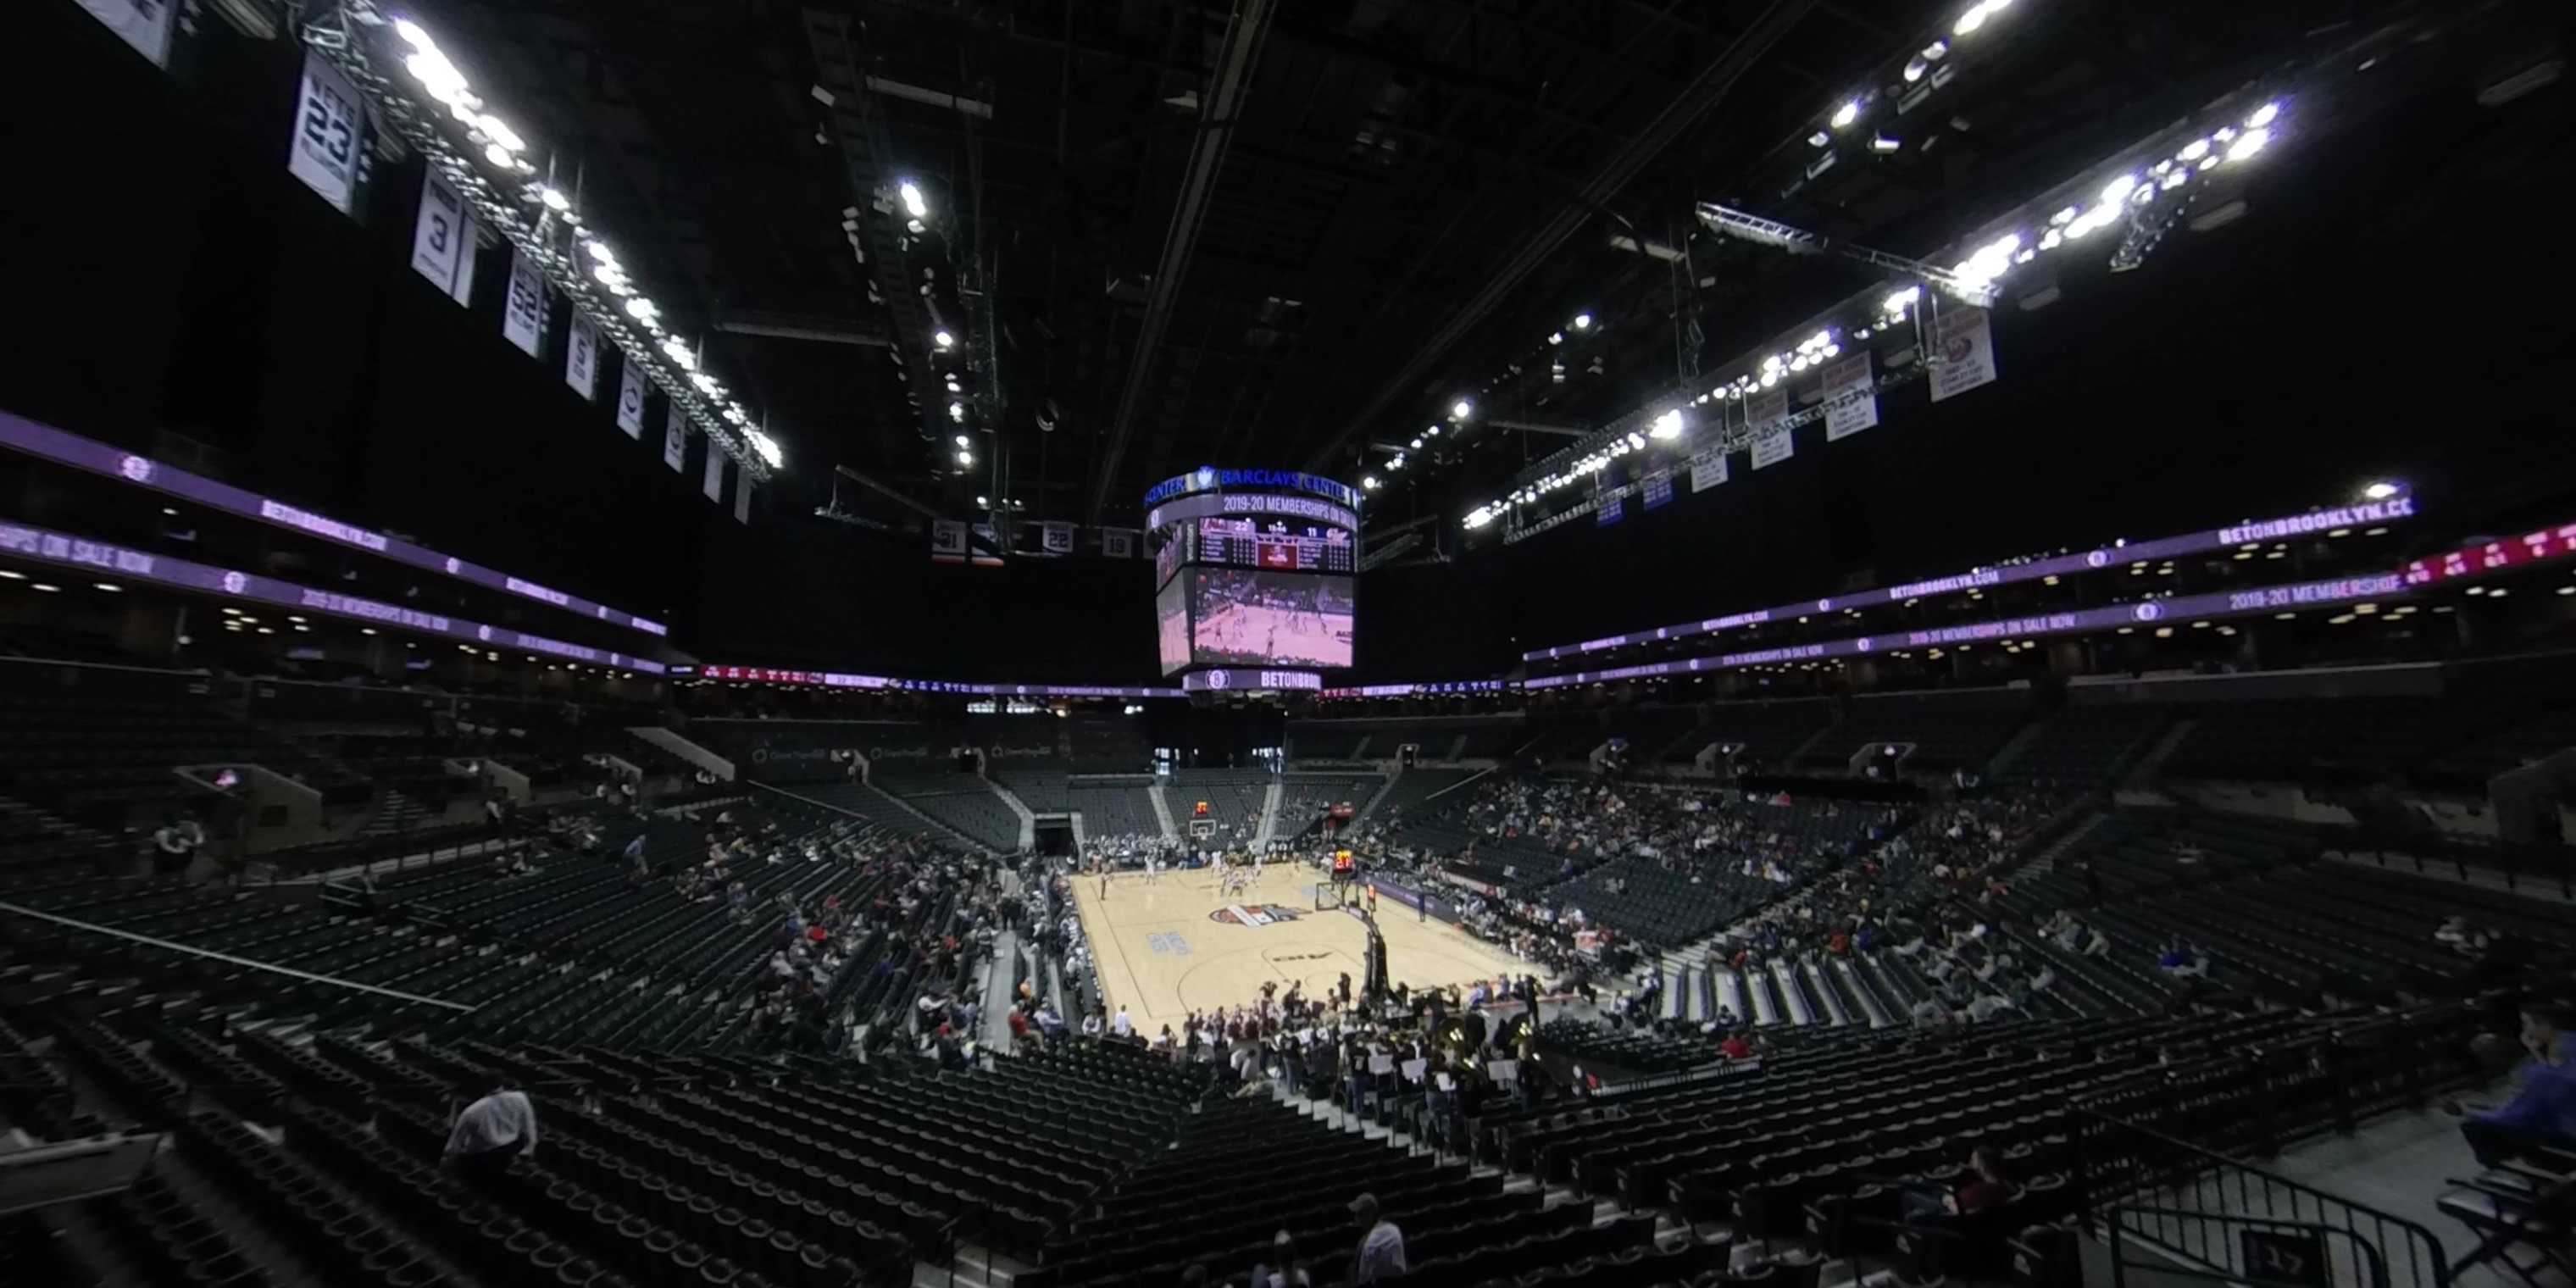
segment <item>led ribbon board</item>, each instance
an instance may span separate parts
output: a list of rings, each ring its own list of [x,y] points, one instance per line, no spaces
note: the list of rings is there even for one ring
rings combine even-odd
[[[823,672],[733,665],[708,665],[696,668],[673,668],[673,675],[695,674],[703,678],[738,682],[798,684],[847,689],[952,693],[972,695],[1049,697],[1174,698],[1183,696],[1181,689],[1123,686],[984,683],[908,679],[864,674]]]
[[[2312,511],[2138,543],[2108,547],[2002,567],[1981,568],[1955,575],[1724,616],[1527,652],[1524,661],[1553,659],[1636,644],[1701,635],[1805,615],[1852,609],[1915,598],[2097,571],[2124,564],[2153,561],[2346,528],[2381,524],[2418,516],[2414,498],[2402,495],[2385,500]]]
[[[1915,631],[1907,631],[1540,678],[1525,680],[1524,688],[1536,689],[1594,682],[1719,671],[1787,662],[1858,656],[1916,647],[1939,647],[2027,636],[2077,633],[2144,624],[2166,625],[2176,620],[2208,620],[2288,609],[2329,606],[2367,600],[2403,597],[2408,591],[2399,573],[2391,572],[2339,579],[2144,601],[2136,603]]]
[[[258,521],[378,555],[420,569],[547,604],[600,621],[661,637],[669,632],[664,625],[357,526],[323,516],[73,434],[0,411],[0,444],[59,464],[136,484],[240,518]]]
[[[664,674],[665,666],[650,660],[400,606],[85,539],[30,526],[0,522],[0,552],[50,564],[166,586],[443,637],[493,649],[509,648],[647,674]]]

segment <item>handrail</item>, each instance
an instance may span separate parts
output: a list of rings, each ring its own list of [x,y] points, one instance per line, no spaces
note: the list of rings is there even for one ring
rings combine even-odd
[[[309,982],[350,989],[466,1013],[477,1011],[477,1006],[403,992],[354,981],[314,973],[69,918],[7,902],[0,902],[0,914],[21,916],[80,931],[108,936],[188,955],[288,976]]]
[[[2353,1261],[2371,1271],[2366,1288],[2450,1288],[2449,1265],[2438,1239],[2423,1225],[2261,1169],[2233,1156],[2089,1108],[2079,1107],[2084,1176],[2080,1191],[2086,1203],[2099,1209],[2112,1242],[2127,1238],[2201,1265],[2215,1265],[2232,1282],[2261,1282],[2263,1275],[2247,1273],[2241,1262],[2254,1254],[2246,1241],[2212,1248],[2207,1236],[2211,1225],[2342,1234],[2364,1252]],[[2199,1239],[2165,1238],[2160,1230],[2180,1228],[2186,1221],[2200,1222]],[[2156,1230],[2122,1223],[2124,1213],[2155,1218]]]

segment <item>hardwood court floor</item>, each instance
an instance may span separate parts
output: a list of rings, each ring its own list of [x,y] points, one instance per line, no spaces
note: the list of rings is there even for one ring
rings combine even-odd
[[[1312,889],[1321,873],[1304,865],[1267,865],[1246,895],[1220,901],[1212,869],[1166,871],[1150,886],[1141,872],[1113,875],[1104,901],[1097,876],[1082,876],[1074,884],[1076,903],[1098,970],[1105,1006],[1111,1014],[1123,1003],[1141,1036],[1150,1036],[1166,1023],[1177,1025],[1190,1013],[1257,1002],[1263,982],[1303,980],[1309,997],[1331,989],[1344,971],[1357,983],[1364,974],[1365,929],[1356,917],[1338,908],[1317,912]],[[1414,987],[1460,985],[1500,973],[1525,974],[1530,966],[1454,927],[1418,916],[1392,900],[1381,900],[1379,924],[1387,942],[1390,978]],[[1248,910],[1258,924],[1241,924],[1234,909]]]

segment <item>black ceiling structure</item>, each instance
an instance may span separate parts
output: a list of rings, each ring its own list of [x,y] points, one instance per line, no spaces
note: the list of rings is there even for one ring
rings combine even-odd
[[[1576,430],[1614,421],[1685,371],[1730,359],[1855,285],[1849,266],[1793,260],[1694,231],[1693,202],[1723,200],[1832,236],[1914,254],[2248,78],[2302,35],[2399,7],[2340,0],[2020,3],[2000,7],[1975,39],[1955,38],[1955,75],[1888,154],[1861,152],[1812,182],[1807,135],[1959,17],[1960,0],[1604,0],[1236,0],[1232,3],[964,1],[439,0],[440,29],[580,172],[584,207],[631,245],[639,279],[663,283],[677,327],[697,329],[790,451],[790,476],[817,484],[842,465],[961,516],[979,496],[1017,502],[1015,517],[1130,523],[1142,488],[1198,463],[1295,466],[1356,479],[1466,396],[1479,414],[1387,483],[1391,517],[1459,509]],[[1558,381],[1533,349],[1580,311],[1595,316]],[[913,181],[936,209],[917,235],[889,193]]]

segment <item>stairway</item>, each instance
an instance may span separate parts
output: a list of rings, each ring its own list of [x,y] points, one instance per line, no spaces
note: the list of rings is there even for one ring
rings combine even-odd
[[[1165,792],[1164,784],[1158,781],[1148,786],[1149,799],[1164,838],[1168,840],[1178,840],[1181,834],[1175,823]]]
[[[1255,851],[1266,851],[1276,832],[1278,814],[1281,807],[1284,788],[1281,778],[1273,777],[1266,789],[1263,800],[1261,824],[1254,839]]]
[[[2121,780],[2122,789],[2152,789],[2160,776],[2162,766],[2196,726],[2195,718],[2178,719]]]
[[[1018,824],[1018,845],[1021,852],[1026,853],[1034,850],[1035,816],[1017,794],[999,782],[986,778],[986,785],[1001,798],[1014,814]]]
[[[2068,853],[2074,852],[2109,819],[2110,813],[2106,810],[2094,810],[2081,822],[2051,843],[2013,875],[2016,881],[2053,871],[2057,860]]]
[[[1983,777],[1992,778],[1998,775],[2020,756],[2040,734],[2046,722],[2043,716],[2025,721],[1999,750],[1978,771]]]
[[[362,837],[384,836],[411,832],[430,825],[441,815],[441,811],[435,811],[392,787],[386,787],[374,816],[356,835]]]

